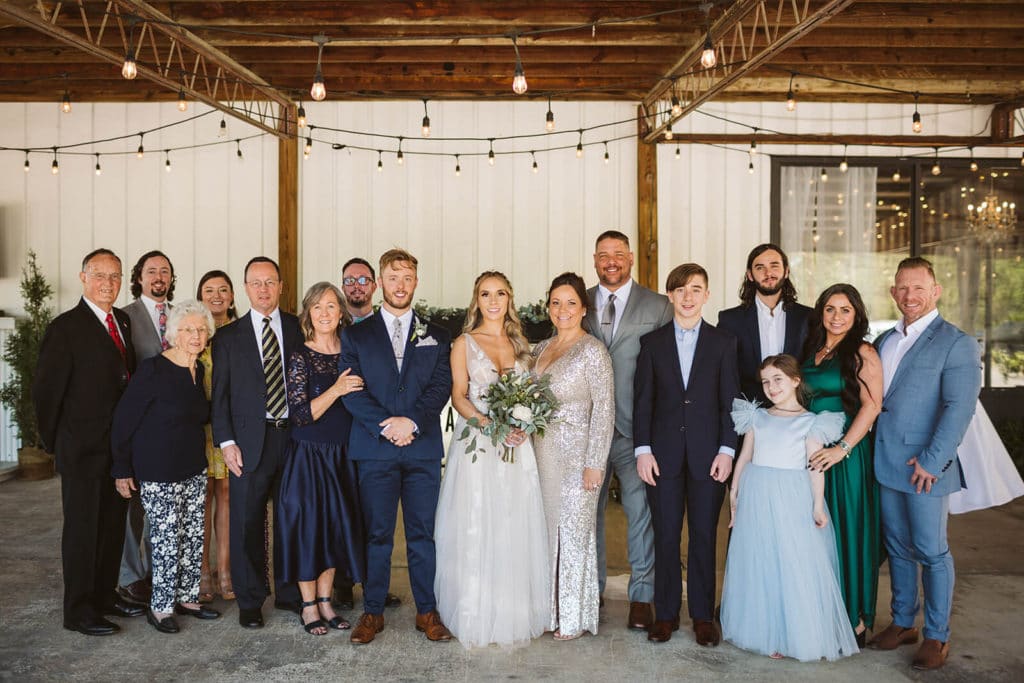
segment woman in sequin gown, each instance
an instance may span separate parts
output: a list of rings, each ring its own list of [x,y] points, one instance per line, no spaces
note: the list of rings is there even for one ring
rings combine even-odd
[[[547,524],[552,571],[549,627],[557,639],[568,640],[581,636],[585,632],[598,633],[599,593],[596,542],[596,510],[614,426],[613,374],[610,357],[603,343],[583,330],[581,322],[587,311],[585,287],[582,278],[572,272],[555,277],[548,294],[549,315],[557,332],[556,336],[539,344],[535,350],[535,374],[551,376],[551,389],[561,404],[544,436],[534,441]]]

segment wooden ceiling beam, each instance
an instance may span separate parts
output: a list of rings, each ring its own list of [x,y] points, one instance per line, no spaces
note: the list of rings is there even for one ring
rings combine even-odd
[[[675,134],[671,140],[660,139],[658,144],[714,144],[747,146],[755,137],[759,148],[772,145],[833,145],[929,148],[972,147],[976,149],[987,147],[1024,147],[1024,140],[1015,141],[1011,139],[1004,141],[999,141],[987,136],[963,136],[883,135],[869,134],[847,135],[817,134],[771,134],[759,133],[754,137],[751,133],[741,134],[715,133],[689,133],[687,134]]]

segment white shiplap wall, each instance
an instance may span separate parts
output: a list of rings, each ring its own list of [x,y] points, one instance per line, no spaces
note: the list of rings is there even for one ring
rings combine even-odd
[[[553,275],[571,268],[593,282],[592,238],[610,226],[636,235],[635,140],[610,143],[611,164],[603,164],[603,146],[588,146],[583,160],[575,159],[576,129],[617,121],[624,123],[585,134],[585,143],[634,133],[635,104],[627,103],[554,103],[559,135],[494,144],[499,156],[494,168],[486,164],[487,141],[436,141],[442,137],[491,137],[542,132],[547,103],[430,102],[433,140],[419,139],[420,102],[307,103],[310,122],[329,128],[405,135],[406,165],[395,165],[395,141],[317,129],[312,157],[300,164],[300,290],[321,279],[338,280],[342,263],[354,254],[374,259],[394,244],[408,248],[421,259],[420,296],[435,305],[466,305],[476,273],[495,267],[511,275],[520,304],[539,298]],[[172,154],[173,173],[164,173],[162,148],[215,142],[219,115],[213,115],[145,137],[146,158],[135,159],[138,137],[94,150],[129,152],[128,156],[102,156],[103,176],[93,176],[94,157],[61,157],[61,174],[52,177],[47,154],[33,154],[31,174],[22,173],[23,154],[15,151],[0,152],[0,307],[10,313],[21,312],[17,283],[27,247],[36,249],[44,272],[58,285],[58,310],[73,305],[81,291],[77,278],[81,256],[95,246],[109,246],[124,258],[126,271],[141,252],[158,247],[171,256],[179,276],[179,299],[191,296],[196,279],[209,268],[226,268],[240,285],[242,265],[253,254],[277,255],[277,142],[270,136],[242,143],[244,162],[237,161],[234,143]],[[676,264],[692,260],[705,264],[711,275],[711,317],[719,307],[733,304],[748,248],[769,237],[770,160],[758,157],[754,175],[748,174],[745,147],[732,151],[712,146],[684,145],[678,161],[672,145],[659,145],[659,280]],[[71,115],[60,114],[56,103],[0,104],[0,147],[46,147],[129,133],[188,118],[172,104],[76,104]],[[790,114],[780,102],[705,105],[704,110],[763,129],[800,132],[908,134],[912,106],[801,104]],[[952,135],[984,132],[988,122],[988,107],[921,107],[926,131]],[[674,126],[678,132],[751,132],[697,113]],[[842,155],[841,147],[768,147],[761,144],[762,153]],[[386,150],[383,173],[376,173],[376,151],[331,150],[329,142]],[[505,156],[502,151],[538,149],[539,175],[531,174],[529,155]],[[412,150],[461,154],[462,177],[454,177],[454,156],[413,156]],[[255,131],[230,119],[229,140]],[[885,150],[849,148],[849,156],[890,155]],[[1018,151],[988,150],[988,156],[1017,156]],[[130,300],[126,282],[121,303]]]

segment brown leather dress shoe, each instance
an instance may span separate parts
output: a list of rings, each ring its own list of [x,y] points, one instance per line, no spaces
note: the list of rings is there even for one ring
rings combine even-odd
[[[366,644],[372,642],[377,634],[383,630],[384,626],[384,620],[383,615],[366,613],[363,613],[354,628],[350,637],[350,641],[355,644]]]
[[[917,670],[928,670],[937,669],[943,666],[948,656],[949,648],[949,642],[944,643],[935,639],[925,638],[914,657],[912,661],[912,667]]]
[[[868,646],[873,649],[882,650],[893,650],[904,644],[912,644],[917,642],[919,636],[919,632],[917,628],[905,628],[898,626],[893,622],[882,631],[878,633],[869,641]]]
[[[428,640],[439,642],[450,641],[453,636],[441,620],[440,616],[436,610],[422,614],[417,614],[415,624],[417,630],[425,633]]]
[[[630,602],[630,606],[627,623],[628,628],[634,630],[647,630],[653,622],[653,611],[650,603],[642,602]]]
[[[648,630],[648,640],[652,642],[668,642],[671,638],[671,634],[679,629],[679,618],[671,620],[655,620]]]
[[[714,621],[704,620],[693,620],[693,629],[697,643],[702,646],[707,647],[714,647],[720,644],[721,636],[720,632]]]

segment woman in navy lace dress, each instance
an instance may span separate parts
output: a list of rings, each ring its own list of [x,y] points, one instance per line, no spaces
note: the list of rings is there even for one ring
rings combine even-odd
[[[322,282],[312,286],[305,294],[300,322],[307,342],[289,358],[287,383],[289,410],[292,429],[275,510],[278,533],[275,545],[275,566],[285,582],[297,582],[303,600],[301,622],[308,634],[325,635],[329,628],[348,629],[351,625],[333,611],[330,598],[335,570],[339,569],[360,583],[365,575],[363,528],[354,462],[347,457],[346,450],[352,419],[339,398],[364,386],[361,377],[339,372],[340,328],[349,322],[342,293],[331,283]]]

